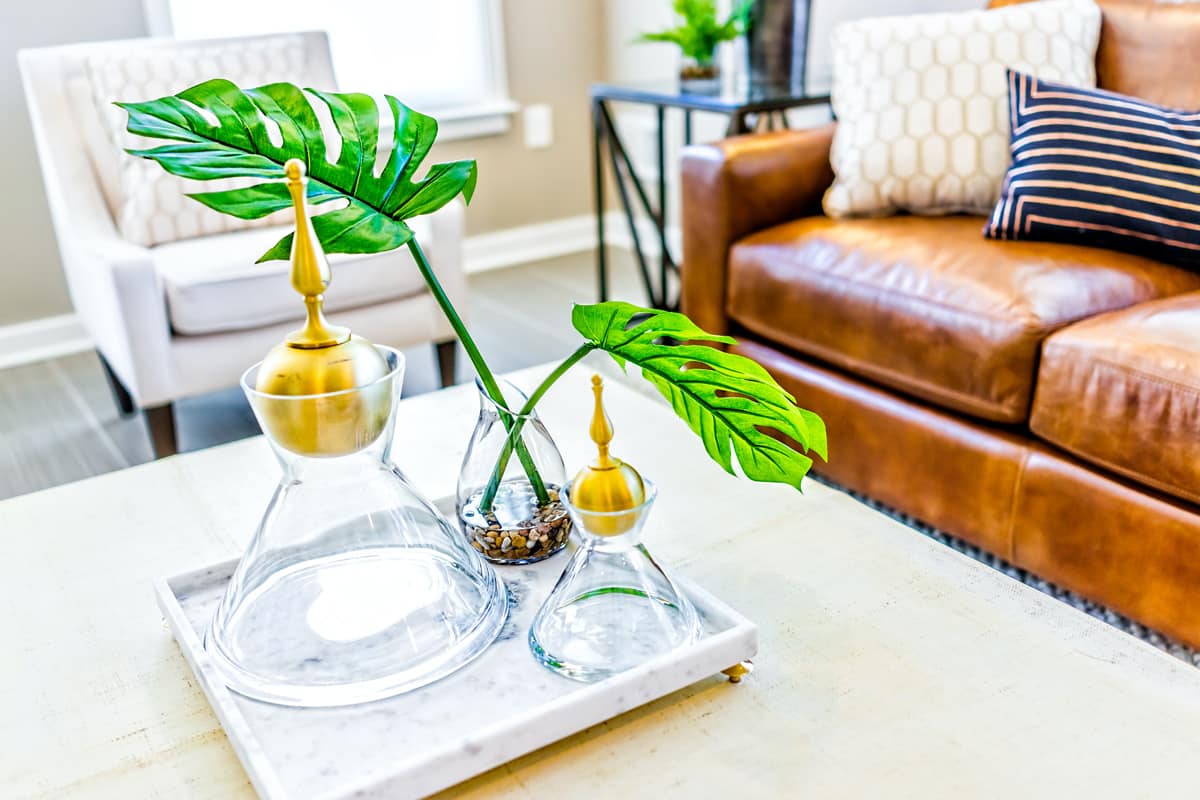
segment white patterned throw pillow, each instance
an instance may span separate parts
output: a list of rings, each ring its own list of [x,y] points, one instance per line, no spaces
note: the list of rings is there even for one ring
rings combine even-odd
[[[146,247],[194,237],[283,223],[291,220],[291,211],[278,212],[260,220],[242,220],[213,211],[184,195],[190,192],[226,190],[256,182],[251,179],[232,179],[202,182],[177,178],[164,171],[156,162],[124,154],[124,149],[160,146],[163,142],[144,139],[126,132],[127,115],[112,102],[150,100],[176,93],[213,77],[223,77],[243,88],[284,81],[304,84],[309,70],[304,42],[301,36],[281,36],[268,39],[149,48],[127,54],[109,53],[88,59],[87,70],[95,103],[107,129],[119,176],[114,217],[123,239]]]
[[[844,24],[835,29],[832,104],[838,123],[830,158],[836,177],[823,202],[828,216],[887,215],[901,210],[930,215],[962,212],[988,214],[995,205],[1010,161],[1006,68],[1081,88],[1095,86],[1095,59],[1102,15],[1093,0],[1047,0],[993,10],[867,19]]]

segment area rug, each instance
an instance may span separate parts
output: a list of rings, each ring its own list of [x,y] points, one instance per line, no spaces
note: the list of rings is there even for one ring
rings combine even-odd
[[[822,477],[814,475],[812,477],[824,484],[846,493],[874,509],[935,540],[1062,602],[1066,603],[1191,665],[1200,667],[1200,652],[1171,639],[1104,606],[1077,595],[991,554],[972,544],[947,534],[904,514]]]

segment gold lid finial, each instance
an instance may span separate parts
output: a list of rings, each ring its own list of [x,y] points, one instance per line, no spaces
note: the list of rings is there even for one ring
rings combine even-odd
[[[611,422],[606,413],[603,403],[603,379],[597,374],[592,376],[592,385],[595,402],[594,413],[589,432],[592,439],[598,446],[598,458],[593,467],[599,469],[611,469],[614,465],[609,453],[609,446],[612,440],[614,433]]]
[[[291,284],[304,298],[307,322],[269,352],[258,369],[255,388],[264,395],[293,397],[310,396],[302,401],[283,399],[261,400],[256,410],[277,443],[293,452],[311,456],[331,456],[357,451],[376,439],[386,424],[390,410],[391,386],[379,385],[362,393],[323,399],[324,395],[371,386],[390,371],[388,361],[369,341],[327,321],[323,312],[323,294],[332,278],[329,265],[307,210],[305,165],[296,158],[284,164],[284,174],[295,212],[295,230],[291,254]]]
[[[351,335],[349,329],[328,324],[323,312],[323,294],[329,284],[331,277],[329,265],[308,213],[306,198],[307,178],[304,163],[299,159],[290,159],[284,166],[287,186],[292,199],[296,223],[291,255],[292,268],[291,285],[304,297],[307,313],[306,325],[288,335],[287,342],[291,346],[305,349],[327,347],[347,342]]]
[[[632,509],[644,504],[646,495],[644,483],[637,470],[625,462],[610,455],[609,447],[614,435],[613,427],[603,405],[603,381],[599,375],[593,375],[592,382],[595,405],[589,432],[598,449],[598,456],[594,462],[580,471],[571,486],[570,501],[578,508],[595,512],[618,512]],[[625,532],[628,525],[614,525],[607,533],[613,535]]]

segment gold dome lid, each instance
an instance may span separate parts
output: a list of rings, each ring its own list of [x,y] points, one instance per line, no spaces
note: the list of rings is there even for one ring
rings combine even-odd
[[[261,393],[275,395],[314,395],[347,390],[367,385],[389,373],[386,361],[368,340],[352,335],[348,328],[331,325],[323,314],[323,294],[331,280],[330,267],[308,213],[306,200],[307,180],[304,162],[292,158],[284,165],[286,180],[295,211],[296,225],[291,254],[291,285],[304,297],[306,321],[303,327],[291,333],[267,355],[259,369],[255,388]]]
[[[383,380],[392,372],[387,360],[371,342],[327,321],[323,312],[323,294],[332,279],[328,262],[309,216],[306,201],[307,180],[303,162],[294,158],[285,164],[285,176],[295,212],[296,224],[291,254],[291,284],[304,298],[307,322],[269,352],[257,369],[255,410],[266,432],[284,449],[306,456],[325,457],[353,453],[376,441],[387,425],[393,398],[391,382]]]
[[[571,484],[569,495],[570,503],[581,510],[605,513],[627,511],[641,506],[646,501],[646,489],[640,474],[630,465],[610,455],[609,449],[614,433],[611,422],[606,413],[603,403],[603,382],[599,374],[592,377],[592,386],[595,399],[594,413],[589,432],[598,449],[598,455],[595,461],[582,469]],[[618,533],[623,531],[614,530],[609,533]]]

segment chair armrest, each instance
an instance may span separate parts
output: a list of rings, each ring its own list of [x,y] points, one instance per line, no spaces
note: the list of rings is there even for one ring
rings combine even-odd
[[[682,309],[701,327],[713,333],[726,333],[727,262],[730,248],[738,240],[753,232],[820,211],[821,198],[833,179],[829,156],[835,124],[819,128],[735,137],[714,143],[686,148],[682,165],[682,230],[683,234]]]
[[[169,353],[170,328],[163,289],[149,249],[122,240],[111,225],[82,225],[71,236],[59,236],[61,256],[75,310],[95,344],[139,404],[144,407],[175,400]]]

